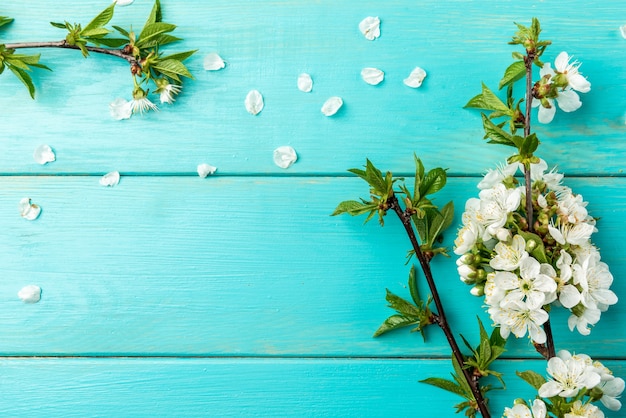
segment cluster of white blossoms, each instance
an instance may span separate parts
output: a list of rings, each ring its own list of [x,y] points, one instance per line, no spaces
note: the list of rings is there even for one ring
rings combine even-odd
[[[606,408],[612,411],[617,411],[621,409],[621,403],[618,399],[624,390],[625,384],[624,379],[615,377],[610,370],[598,361],[594,361],[588,356],[584,354],[577,354],[573,355],[567,351],[563,350],[548,361],[547,372],[551,378],[539,388],[538,395],[543,399],[536,399],[530,408],[522,401],[518,402],[513,408],[506,408],[503,417],[514,417],[543,418],[548,417],[548,409],[558,416],[563,416],[567,418],[604,418],[604,414],[600,408],[592,403],[599,400]],[[559,401],[547,408],[544,399],[555,398]]]
[[[596,232],[595,219],[589,215],[582,197],[561,184],[564,175],[548,169],[544,160],[531,166],[533,220],[530,226],[526,218],[525,188],[515,176],[524,168],[517,163],[490,170],[479,184],[479,197],[467,200],[462,220],[463,224],[455,241],[455,254],[462,256],[457,260],[458,272],[462,281],[472,286],[471,294],[485,297],[485,302],[494,325],[499,326],[502,337],[506,338],[512,333],[519,338],[528,334],[535,343],[542,344],[546,342],[546,335],[542,326],[549,318],[546,306],[552,304],[563,306],[571,312],[568,322],[570,330],[576,329],[583,335],[590,334],[590,327],[599,321],[601,313],[617,302],[617,297],[610,289],[613,279],[608,267],[601,259],[600,253],[590,240],[592,233]]]
[[[556,111],[555,100],[561,110],[565,112],[571,112],[580,108],[582,104],[578,95],[576,92],[586,93],[590,91],[591,87],[590,83],[579,71],[580,63],[576,61],[571,62],[571,57],[565,52],[561,52],[555,60],[555,70],[552,69],[550,63],[545,63],[540,71],[541,79],[535,86],[534,95],[532,102],[532,107],[539,107],[538,116],[538,121],[545,124],[552,121]]]

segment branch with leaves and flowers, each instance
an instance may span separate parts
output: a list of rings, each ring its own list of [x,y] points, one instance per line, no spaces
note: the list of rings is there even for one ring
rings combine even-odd
[[[114,30],[104,27],[112,20],[116,5],[115,1],[87,24],[50,22],[52,26],[67,31],[65,39],[51,42],[24,42],[0,44],[0,75],[8,68],[27,88],[31,97],[35,98],[35,87],[31,75],[33,68],[51,70],[48,66],[40,63],[40,54],[16,54],[17,49],[56,48],[79,50],[85,58],[93,54],[103,54],[117,57],[128,62],[133,82],[132,100],[116,99],[110,105],[111,115],[116,119],[129,119],[133,113],[142,113],[152,110],[157,110],[157,106],[149,97],[150,88],[159,96],[160,103],[172,104],[177,94],[181,91],[183,78],[192,78],[192,75],[183,62],[196,52],[194,51],[166,54],[161,48],[182,39],[172,35],[176,25],[163,22],[160,1],[156,0],[150,14],[139,33],[113,25]],[[8,17],[0,16],[0,27],[4,27],[14,20]],[[117,31],[118,37],[109,36]]]
[[[381,226],[388,211],[396,214],[406,231],[412,246],[409,256],[416,256],[431,293],[425,302],[419,295],[415,267],[409,273],[410,302],[387,290],[387,300],[396,313],[388,318],[376,332],[375,336],[406,326],[423,333],[427,325],[436,324],[443,330],[452,352],[453,380],[431,377],[422,381],[460,395],[464,400],[455,407],[469,417],[489,417],[487,394],[494,387],[488,382],[495,377],[504,388],[503,376],[490,366],[505,350],[505,342],[511,335],[530,338],[535,348],[547,361],[548,379],[530,370],[516,373],[538,391],[534,401],[518,399],[513,407],[505,409],[503,416],[545,418],[605,417],[597,402],[613,412],[621,408],[620,396],[624,389],[624,379],[615,376],[601,363],[584,354],[557,350],[551,330],[550,312],[560,308],[569,310],[568,326],[586,337],[605,311],[618,300],[610,288],[613,278],[599,251],[590,240],[598,221],[589,214],[582,196],[563,184],[564,177],[535,154],[541,142],[531,128],[531,110],[539,106],[538,119],[542,124],[551,122],[558,107],[567,113],[582,106],[578,93],[590,92],[590,83],[579,71],[580,64],[563,51],[556,57],[555,68],[541,59],[551,42],[540,39],[540,23],[534,18],[530,27],[520,25],[510,44],[521,46],[524,52],[513,52],[514,62],[507,68],[498,88],[507,90],[505,100],[483,84],[481,93],[470,100],[465,107],[481,109],[485,138],[491,143],[512,147],[515,151],[505,164],[488,172],[478,184],[479,195],[467,201],[453,251],[460,257],[456,263],[461,281],[471,286],[471,294],[482,297],[495,329],[490,336],[479,320],[480,341],[476,347],[462,339],[469,352],[462,352],[448,323],[430,266],[431,259],[438,254],[446,255],[446,249],[438,246],[443,231],[451,224],[453,217],[452,201],[439,209],[429,197],[443,188],[447,182],[445,170],[438,168],[426,172],[419,158],[415,157],[416,173],[412,191],[389,171],[384,174],[368,160],[364,169],[349,170],[370,184],[370,198],[341,202],[333,214],[367,215],[366,222],[377,215]],[[514,97],[514,87],[519,82],[525,86],[522,98]],[[534,79],[534,66],[539,68],[539,80]]]

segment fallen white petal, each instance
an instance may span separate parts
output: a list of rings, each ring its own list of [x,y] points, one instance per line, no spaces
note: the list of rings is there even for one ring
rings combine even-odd
[[[33,157],[38,164],[45,165],[46,163],[55,161],[55,154],[50,146],[44,144],[39,146],[34,150]]]
[[[312,79],[310,75],[306,73],[303,73],[299,75],[297,82],[298,89],[303,92],[311,92],[313,84]]]
[[[25,303],[36,303],[40,301],[41,297],[41,287],[34,285],[27,285],[20,290],[17,295]]]
[[[626,39],[626,24],[620,27],[620,30],[622,37]]]
[[[427,74],[422,68],[416,67],[410,74],[408,78],[404,79],[403,83],[409,87],[416,88],[421,86],[423,81]]]
[[[262,110],[264,106],[263,98],[260,92],[256,90],[251,90],[247,95],[245,101],[245,105],[246,109],[250,114],[255,115],[259,114]]]
[[[364,68],[361,72],[362,79],[368,84],[372,85],[376,85],[382,82],[384,78],[384,72],[379,69],[375,68],[367,67],[369,68]]]
[[[118,120],[129,119],[132,114],[132,103],[122,98],[117,98],[112,101],[109,105],[110,114],[113,119]]]
[[[132,4],[134,0],[116,0],[116,5],[121,6],[126,6]]]
[[[112,172],[108,173],[101,177],[99,181],[100,185],[108,187],[116,186],[119,183],[120,179],[120,174],[117,170]]]
[[[216,71],[225,68],[225,63],[221,57],[216,53],[210,53],[204,58],[203,65],[203,69],[210,71]]]
[[[337,113],[337,111],[343,106],[343,101],[340,97],[334,96],[328,99],[322,106],[321,111],[325,116],[331,116]]]
[[[31,202],[31,198],[24,198],[20,200],[18,207],[19,207],[20,215],[27,220],[32,221],[38,218],[41,212],[41,208],[37,205]]]
[[[215,173],[217,169],[218,168],[205,163],[197,165],[197,172],[200,177],[205,178],[209,175],[211,175]]]
[[[275,149],[273,155],[273,159],[275,164],[279,167],[285,169],[289,167],[294,163],[295,163],[297,159],[297,155],[294,149],[290,146],[282,146]]]
[[[362,33],[366,39],[370,40],[374,40],[380,36],[380,19],[377,17],[368,17],[364,19],[359,23],[359,28]]]

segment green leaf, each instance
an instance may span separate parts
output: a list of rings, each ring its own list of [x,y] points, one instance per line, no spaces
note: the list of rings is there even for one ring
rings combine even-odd
[[[460,386],[454,382],[446,379],[440,378],[431,377],[420,381],[422,383],[428,384],[453,393],[465,398],[466,398],[466,394]]]
[[[190,51],[182,52],[169,55],[165,56],[163,56],[159,59],[163,60],[167,60],[170,59],[180,61],[182,62],[194,54],[198,50],[192,50]]]
[[[528,383],[534,388],[538,390],[545,382],[546,384],[546,379],[542,376],[535,372],[530,370],[523,372],[516,372],[517,375]]]
[[[54,27],[62,29],[68,29],[67,27],[67,23],[50,22],[50,24]]]
[[[23,69],[17,67],[13,65],[8,65],[8,67],[16,76],[27,88],[32,99],[36,98],[35,97],[35,87],[29,74]]]
[[[145,26],[139,36],[135,44],[138,47],[144,47],[146,43],[151,41],[160,35],[175,30],[176,26],[175,25],[161,22],[157,22]]]
[[[505,71],[505,73],[499,84],[499,89],[501,89],[505,86],[512,84],[517,81],[524,77],[526,73],[526,69],[525,65],[523,61],[516,61],[509,66]]]
[[[81,32],[81,36],[86,39],[95,39],[102,38],[111,32],[111,31],[105,28],[97,28],[87,31],[83,31]]]
[[[149,48],[166,45],[175,42],[182,40],[182,39],[171,35],[165,34],[161,34],[142,44],[142,48]]]
[[[154,5],[148,18],[144,26],[144,27],[154,23],[161,22],[162,20],[162,16],[160,2],[159,0],[156,0]]]
[[[124,29],[118,26],[114,25],[112,27],[119,32],[119,33],[127,38],[130,38],[130,33]]]
[[[474,396],[468,382],[465,380],[463,370],[461,366],[458,362],[455,356],[452,356],[452,361],[455,372],[453,375],[454,378],[463,390],[465,394],[464,397],[470,400],[474,399]]]
[[[419,317],[421,313],[420,309],[405,299],[394,294],[387,289],[386,299],[388,302],[390,307],[395,310],[402,315],[416,318],[420,318]]]
[[[174,74],[182,76],[189,78],[193,78],[192,74],[189,71],[185,65],[181,62],[177,60],[163,60],[153,67],[155,69],[161,72]]]
[[[447,176],[445,170],[441,168],[434,168],[427,173],[422,182],[419,188],[420,194],[422,197],[427,195],[436,193],[444,187],[447,181]]]
[[[512,141],[512,135],[506,132],[496,125],[484,114],[482,114],[483,123],[483,127],[485,132],[485,137],[490,139],[488,143],[505,145],[510,146],[517,148],[516,144]]]
[[[528,246],[529,242],[532,242],[534,247],[530,252],[531,255],[541,263],[548,263],[548,261],[543,240],[537,235],[533,233],[525,231],[518,231],[518,234],[524,238]]]
[[[387,332],[398,329],[403,327],[410,326],[415,324],[419,324],[419,319],[412,317],[408,317],[401,315],[397,314],[391,316],[385,320],[383,324],[376,331],[373,336],[377,337]]]
[[[525,157],[531,156],[537,149],[539,144],[539,140],[535,133],[533,133],[523,139],[522,145],[520,148],[520,154]]]
[[[103,45],[112,48],[118,48],[125,45],[129,43],[129,39],[119,38],[100,38],[96,39],[90,38],[90,41],[97,45]]]
[[[497,112],[502,115],[507,115],[511,116],[514,112],[503,102],[482,82],[482,92],[478,95],[471,99],[465,106],[467,108],[475,108],[489,110]]]
[[[419,306],[423,303],[420,297],[419,292],[417,281],[417,274],[416,269],[414,265],[412,265],[410,270],[408,282],[410,293],[413,300],[416,305]]]
[[[99,14],[90,22],[85,26],[81,32],[81,35],[88,37],[94,35],[88,35],[98,29],[102,28],[105,25],[112,19],[114,11],[115,6],[115,2],[114,2]]]
[[[432,247],[437,239],[445,229],[449,227],[452,222],[454,214],[454,205],[452,201],[450,201],[439,211],[434,211],[435,214],[430,221],[429,230],[428,234],[427,241]]]
[[[347,213],[353,216],[357,216],[371,211],[373,210],[377,210],[377,206],[374,205],[353,200],[344,201],[339,204],[335,210],[331,215],[332,216],[341,215],[339,214]]]
[[[3,16],[0,16],[0,27],[10,23],[15,19],[7,17]]]

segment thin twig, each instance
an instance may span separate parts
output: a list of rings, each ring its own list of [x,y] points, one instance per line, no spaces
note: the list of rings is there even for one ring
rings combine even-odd
[[[69,44],[65,39],[61,41],[47,42],[33,42],[11,43],[5,44],[5,49],[43,48],[56,48],[80,50],[78,46]],[[90,46],[85,46],[86,50],[91,52],[114,56],[125,60],[132,65],[137,64],[137,60],[131,55],[124,53],[122,49],[112,49]]]
[[[443,305],[436,287],[430,266],[429,261],[421,249],[411,223],[411,216],[405,213],[400,206],[396,197],[392,196],[386,201],[400,219],[407,233],[426,279],[437,311],[436,322],[443,331],[446,338],[452,350],[453,355],[461,368],[462,368],[464,377],[471,389],[481,415],[485,418],[490,418],[490,413],[488,409],[479,386],[478,381],[473,378],[469,370],[464,367],[464,358],[451,330],[444,311]]]

